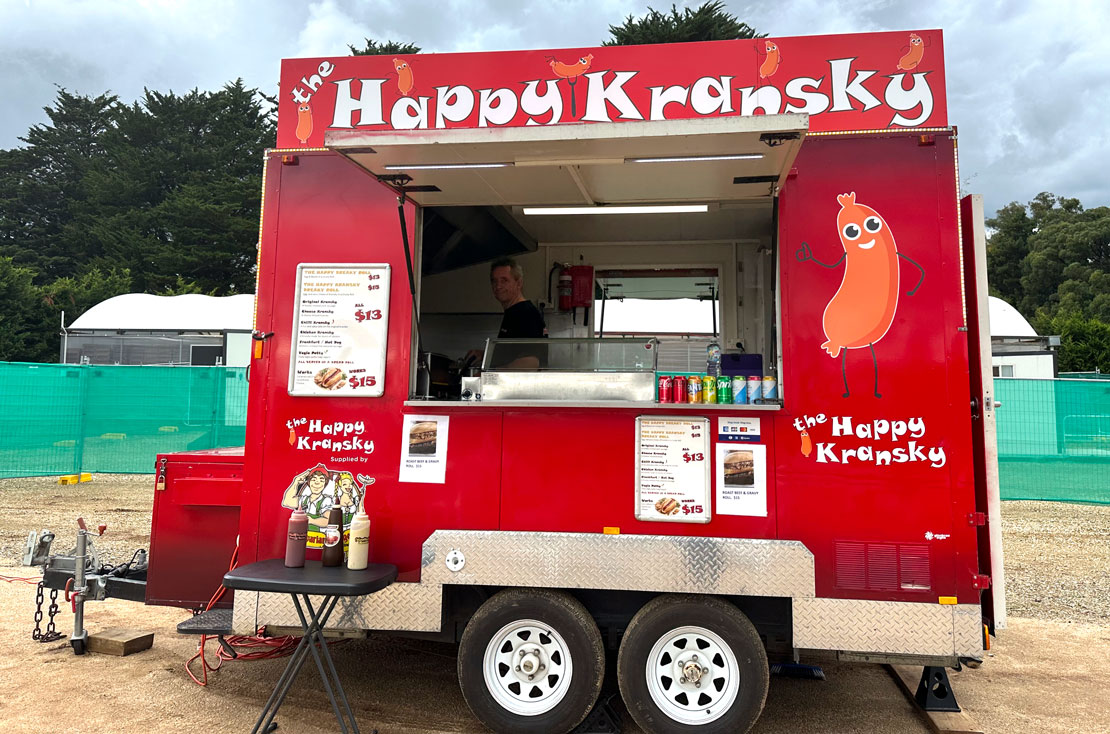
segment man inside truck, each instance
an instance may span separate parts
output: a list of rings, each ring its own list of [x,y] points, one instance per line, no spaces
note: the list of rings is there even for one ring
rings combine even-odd
[[[502,307],[504,312],[497,339],[533,339],[546,338],[548,334],[542,312],[530,301],[523,297],[523,269],[513,258],[505,257],[493,261],[490,270],[491,291]],[[535,345],[499,345],[490,367],[537,369],[546,359],[546,347]],[[468,355],[469,360],[482,357],[482,350],[472,350]]]

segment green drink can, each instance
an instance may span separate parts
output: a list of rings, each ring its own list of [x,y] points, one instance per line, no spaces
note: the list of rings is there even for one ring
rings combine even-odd
[[[732,381],[731,377],[723,375],[717,378],[717,402],[720,404],[731,404],[733,400],[732,389]]]

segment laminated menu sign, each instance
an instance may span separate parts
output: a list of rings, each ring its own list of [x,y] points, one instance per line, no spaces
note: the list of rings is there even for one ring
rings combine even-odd
[[[404,415],[401,443],[401,460],[398,478],[399,482],[434,483],[445,484],[446,464],[450,416]]]
[[[306,263],[298,266],[289,388],[289,395],[311,396],[376,397],[383,395],[388,323],[390,268],[389,264],[324,264]]]
[[[711,483],[709,433],[709,420],[699,417],[681,418],[637,416],[636,518],[640,520],[668,522],[707,523],[711,517],[710,490]]]

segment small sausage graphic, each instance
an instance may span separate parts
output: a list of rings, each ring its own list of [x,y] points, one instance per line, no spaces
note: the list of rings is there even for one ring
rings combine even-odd
[[[765,41],[765,45],[766,57],[760,67],[759,72],[760,79],[765,79],[770,77],[775,74],[781,62],[781,59],[777,44],[771,41]]]
[[[552,70],[555,75],[561,78],[572,79],[580,76],[590,68],[594,57],[592,53],[586,56],[581,58],[574,64],[567,64],[557,61],[553,57],[549,57],[549,63]]]
[[[812,441],[807,430],[803,429],[800,435],[801,437],[801,453],[806,457],[810,456],[813,448]]]
[[[905,71],[909,71],[917,67],[920,63],[922,59],[924,50],[924,45],[920,36],[915,33],[910,33],[910,47],[908,52],[900,58],[896,68]]]
[[[399,91],[402,96],[408,96],[414,87],[414,77],[412,68],[407,61],[394,57],[393,62],[394,68],[398,75],[398,85]]]
[[[288,439],[290,446],[295,445],[297,437],[294,429],[290,427],[289,431],[289,435]]]
[[[298,112],[297,125],[295,135],[300,141],[302,145],[306,145],[308,140],[312,133],[313,129],[313,122],[310,104],[307,101],[298,105]]]

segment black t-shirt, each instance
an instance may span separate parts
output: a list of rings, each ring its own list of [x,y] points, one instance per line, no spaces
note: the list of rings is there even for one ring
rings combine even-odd
[[[505,310],[497,339],[534,339],[547,337],[547,331],[542,312],[530,301],[524,300]],[[503,366],[521,357],[534,356],[538,358],[542,367],[546,363],[547,353],[547,346],[529,345],[521,345],[517,346],[499,345],[494,356],[497,363],[492,366]]]

